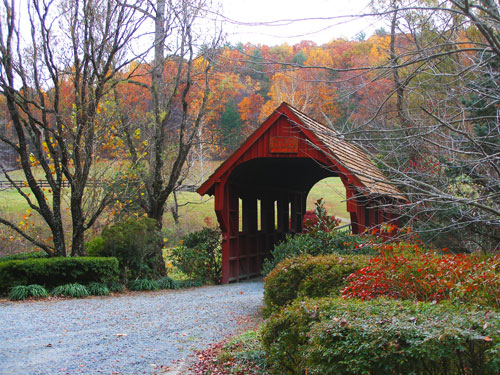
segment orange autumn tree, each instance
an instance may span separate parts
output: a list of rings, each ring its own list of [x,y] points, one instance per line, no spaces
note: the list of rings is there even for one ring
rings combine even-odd
[[[274,75],[271,81],[271,88],[269,94],[270,100],[266,102],[262,109],[261,120],[268,116],[282,101],[286,102],[303,112],[321,121],[322,120],[330,124],[334,123],[340,116],[340,109],[337,104],[337,89],[329,80],[326,73],[311,69],[301,69],[288,72],[281,72]]]
[[[243,121],[245,134],[248,135],[258,126],[259,122],[259,115],[264,102],[264,98],[260,94],[256,93],[251,93],[250,95],[243,97],[238,106],[238,110],[240,114],[241,120]]]

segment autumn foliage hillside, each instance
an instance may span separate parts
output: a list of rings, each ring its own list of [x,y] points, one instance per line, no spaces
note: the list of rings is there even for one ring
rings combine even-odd
[[[392,88],[391,80],[379,79],[369,84],[370,74],[359,75],[348,70],[354,67],[379,65],[388,59],[389,36],[375,35],[366,40],[352,41],[338,39],[321,46],[309,41],[304,41],[294,45],[283,44],[275,46],[243,44],[221,48],[216,68],[209,77],[211,92],[207,106],[208,110],[199,133],[204,148],[193,149],[193,155],[221,159],[233,151],[283,101],[326,124],[341,129],[346,119],[361,123],[368,120]],[[105,100],[98,106],[96,136],[102,140],[98,152],[101,158],[123,158],[127,142],[133,143],[145,152],[148,148],[148,124],[151,120],[151,93],[146,87],[151,84],[148,72],[151,68],[150,64],[134,62],[123,70],[123,77],[134,77],[119,83],[107,93]],[[72,104],[75,100],[69,78],[61,81],[61,105],[66,109],[62,112],[68,124],[75,115]],[[191,108],[201,107],[202,89],[193,89],[188,97]],[[177,68],[176,60],[169,60],[164,67],[164,75],[173,77]],[[195,60],[194,70],[201,71],[207,62],[201,57]],[[6,122],[4,134],[13,136],[11,127]],[[0,103],[1,109],[7,113],[6,103],[3,99]],[[177,117],[173,115],[170,128],[174,130]]]

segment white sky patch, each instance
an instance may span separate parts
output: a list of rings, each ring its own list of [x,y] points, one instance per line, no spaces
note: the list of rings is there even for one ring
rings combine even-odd
[[[370,13],[369,0],[220,0],[222,7],[221,12],[224,18],[223,29],[227,34],[229,42],[234,43],[240,42],[245,43],[273,45],[281,44],[285,42],[291,45],[304,40],[311,40],[319,45],[338,38],[344,38],[351,39],[361,32],[365,33],[367,37],[384,25],[371,18],[353,18],[344,16]]]

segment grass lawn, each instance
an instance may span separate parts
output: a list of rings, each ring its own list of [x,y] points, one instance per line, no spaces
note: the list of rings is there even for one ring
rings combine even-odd
[[[10,214],[22,216],[25,212],[28,207],[29,207],[25,199],[14,189],[7,189],[0,192],[0,213],[5,215],[6,214],[10,216]],[[28,189],[22,189],[27,195],[30,190]]]
[[[179,225],[175,225],[169,209],[173,204],[173,198],[169,197],[164,217],[164,236],[170,240],[167,246],[175,246],[177,241],[185,234],[199,229],[207,225],[217,225],[216,216],[214,210],[214,198],[207,196],[202,197],[194,192],[179,192],[178,197],[179,207]],[[307,210],[313,210],[315,201],[320,198],[324,199],[328,213],[349,221],[349,215],[346,209],[344,186],[339,178],[333,177],[318,182],[312,189],[307,200]],[[28,207],[26,201],[13,189],[0,190],[0,214],[16,222],[20,222]],[[22,170],[10,171],[11,177],[15,180],[25,180]],[[214,161],[207,164],[209,173],[205,172],[205,179],[221,162]],[[36,167],[35,174],[37,178],[43,178],[41,169]],[[40,218],[37,219],[37,227],[44,226]],[[24,189],[25,193],[29,193],[29,189]],[[197,170],[193,168],[195,175]],[[103,217],[105,222],[105,213]]]
[[[339,177],[329,177],[318,182],[311,190],[308,196],[307,203],[307,210],[314,210],[314,204],[319,198],[323,198],[325,202],[325,206],[329,214],[346,220],[350,220],[350,216],[346,208],[346,194],[344,186]]]

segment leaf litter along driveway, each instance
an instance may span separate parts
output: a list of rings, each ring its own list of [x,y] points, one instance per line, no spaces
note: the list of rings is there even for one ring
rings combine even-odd
[[[110,297],[94,297],[83,299],[65,299],[22,302],[0,302],[0,375],[110,374],[143,374],[166,373],[198,350],[231,334],[249,320],[258,315],[262,303],[263,281],[250,281],[241,283],[218,286],[209,286],[184,290],[135,293]]]

